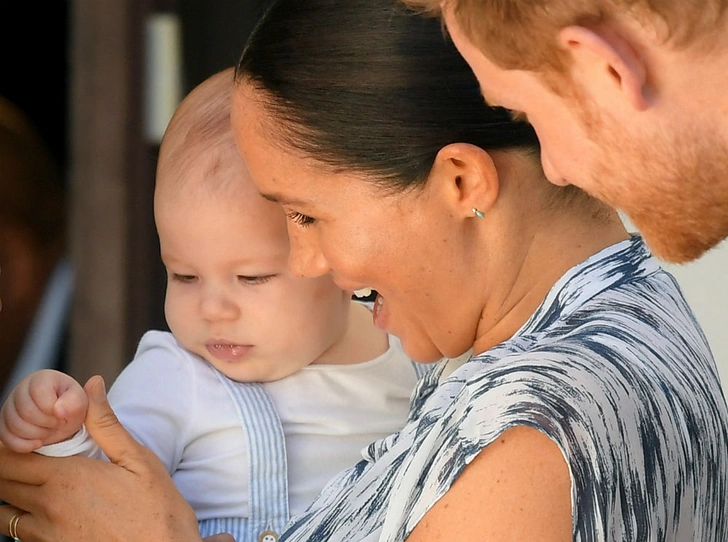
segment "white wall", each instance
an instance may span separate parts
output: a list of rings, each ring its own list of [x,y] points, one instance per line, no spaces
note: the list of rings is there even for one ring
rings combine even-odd
[[[728,398],[728,243],[724,241],[721,245],[709,252],[697,261],[682,265],[664,265],[678,280],[706,335],[710,344],[720,372],[724,390]]]
[[[696,261],[686,264],[678,265],[663,263],[664,268],[675,276],[705,333],[712,349],[721,377],[726,397],[728,397],[728,240],[721,244]],[[623,219],[629,231],[637,231],[628,219]]]

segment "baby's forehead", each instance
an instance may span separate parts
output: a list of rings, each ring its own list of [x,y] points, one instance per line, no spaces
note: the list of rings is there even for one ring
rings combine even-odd
[[[160,205],[155,217],[163,259],[167,262],[193,262],[201,268],[216,268],[230,269],[245,265],[263,268],[285,268],[289,253],[289,242],[284,214],[270,213],[268,209],[260,208],[257,201],[243,198],[223,200],[205,197],[194,200],[178,199],[176,203]]]
[[[159,188],[155,194],[155,212],[165,212],[173,214],[180,212],[195,214],[211,210],[216,214],[232,217],[253,215],[262,219],[276,210],[270,206],[280,207],[264,199],[253,185],[252,189],[247,183],[237,183],[234,179],[224,185],[190,184],[181,190],[173,188],[169,189]]]
[[[186,172],[190,179],[174,179],[175,182],[159,184],[155,192],[154,209],[156,220],[187,220],[185,216],[205,218],[206,213],[214,214],[219,221],[225,221],[238,230],[263,230],[270,233],[277,232],[287,240],[287,234],[285,214],[281,206],[264,198],[256,187],[239,168],[235,168],[231,171],[214,170],[192,174]],[[211,183],[209,177],[218,177]]]
[[[178,197],[196,197],[200,195],[216,196],[223,198],[244,195],[256,194],[258,190],[252,181],[239,153],[234,145],[228,144],[223,148],[217,147],[200,151],[197,156],[189,157],[180,156],[178,161],[167,160],[160,163],[157,173],[155,192],[155,197],[173,198]]]

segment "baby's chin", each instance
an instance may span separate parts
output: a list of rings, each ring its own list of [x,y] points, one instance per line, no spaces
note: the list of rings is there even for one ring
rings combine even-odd
[[[282,363],[269,360],[264,360],[255,357],[251,357],[242,363],[226,364],[221,364],[219,360],[212,361],[206,360],[215,368],[226,377],[231,380],[242,383],[265,383],[277,381],[287,377],[299,371],[300,368]]]

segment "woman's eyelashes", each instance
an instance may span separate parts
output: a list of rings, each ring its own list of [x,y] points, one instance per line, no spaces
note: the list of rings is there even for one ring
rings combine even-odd
[[[286,214],[287,218],[299,226],[304,227],[312,225],[315,221],[315,219],[301,213],[292,211],[288,212],[287,210]]]

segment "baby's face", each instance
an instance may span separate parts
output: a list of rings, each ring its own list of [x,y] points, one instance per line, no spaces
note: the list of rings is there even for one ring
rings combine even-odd
[[[288,376],[316,360],[343,335],[350,303],[350,293],[340,290],[328,276],[306,279],[293,276],[288,269],[289,244],[284,213],[278,205],[263,199],[251,183],[249,187],[242,187],[240,193],[227,191],[215,193],[197,191],[193,197],[183,196],[156,206],[156,218],[162,257],[168,276],[165,311],[170,329],[185,348],[202,357],[227,376],[238,381],[272,381]]]

